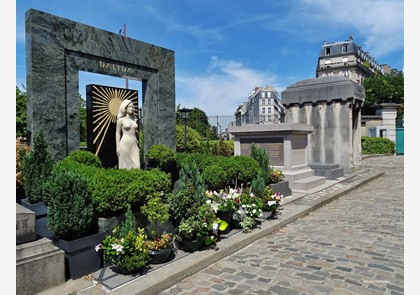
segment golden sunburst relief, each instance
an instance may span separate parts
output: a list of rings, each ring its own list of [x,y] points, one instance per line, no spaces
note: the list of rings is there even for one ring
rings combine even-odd
[[[94,85],[92,85],[92,102],[93,124],[93,133],[96,134],[93,140],[93,144],[97,146],[95,154],[98,155],[104,139],[111,124],[116,124],[118,110],[122,101],[128,99],[132,101],[134,105],[134,110],[136,118],[138,117],[138,100],[137,91]]]

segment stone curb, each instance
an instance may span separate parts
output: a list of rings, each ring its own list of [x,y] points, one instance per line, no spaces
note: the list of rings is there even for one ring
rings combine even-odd
[[[297,206],[284,214],[280,215],[280,219],[270,220],[263,222],[260,226],[249,233],[245,234],[241,232],[229,237],[228,239],[217,242],[218,250],[210,250],[195,252],[183,258],[156,270],[149,275],[147,274],[129,282],[124,285],[105,294],[126,295],[130,294],[153,295],[159,293],[225,257],[230,255],[254,242],[270,234],[276,230],[337,199],[355,189],[375,179],[383,174],[383,172],[377,172],[366,177],[345,185],[345,186],[315,200],[310,201],[308,205],[303,205]],[[82,294],[99,294],[97,293],[89,293],[84,290]]]

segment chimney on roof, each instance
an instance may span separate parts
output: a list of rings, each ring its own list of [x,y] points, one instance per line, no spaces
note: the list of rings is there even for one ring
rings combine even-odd
[[[349,37],[349,41],[353,41],[353,39],[351,35]]]
[[[323,44],[325,47],[326,43],[326,40],[324,40]]]

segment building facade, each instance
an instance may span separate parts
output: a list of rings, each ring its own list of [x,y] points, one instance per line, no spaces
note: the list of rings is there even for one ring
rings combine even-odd
[[[342,42],[337,42],[327,43],[325,40],[321,49],[316,70],[316,77],[337,76],[341,76],[346,77],[361,85],[365,79],[376,74],[385,74],[384,67],[387,65],[381,65],[371,56],[353,41],[353,39],[350,35],[349,39]]]
[[[238,107],[235,113],[235,125],[239,126],[251,124],[276,124],[284,121],[285,117],[285,109],[280,101],[278,92],[271,86],[267,86],[263,87],[256,87],[248,94],[248,100]]]

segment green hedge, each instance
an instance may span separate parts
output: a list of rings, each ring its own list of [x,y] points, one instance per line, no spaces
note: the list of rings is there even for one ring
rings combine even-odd
[[[362,146],[362,154],[366,155],[369,154],[391,154],[395,153],[396,149],[396,143],[391,140],[387,138],[377,137],[372,137],[362,136],[361,140]]]
[[[157,169],[147,170],[135,169],[129,170],[125,169],[107,168],[103,168],[81,164],[69,158],[65,158],[55,164],[66,166],[68,169],[78,171],[84,176],[88,184],[89,190],[93,198],[95,210],[100,217],[111,217],[124,213],[128,204],[136,208],[145,204],[148,198],[153,196],[169,193],[171,189],[171,180],[169,174]]]

